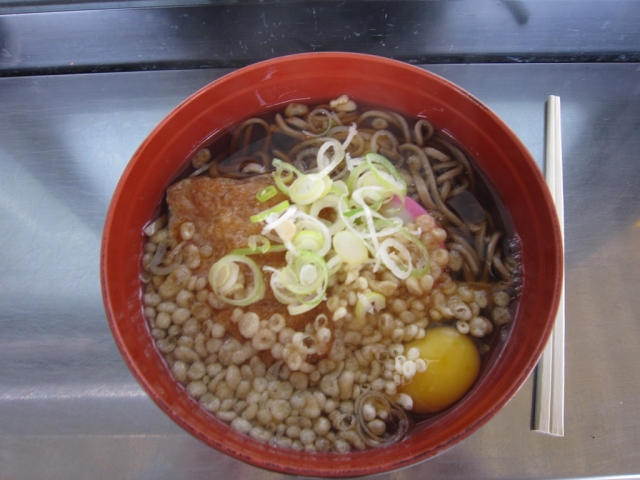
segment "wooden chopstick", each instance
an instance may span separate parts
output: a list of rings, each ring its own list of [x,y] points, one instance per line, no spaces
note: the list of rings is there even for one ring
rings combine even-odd
[[[563,277],[559,307],[552,332],[538,365],[536,375],[534,420],[533,430],[556,436],[564,436],[564,384],[565,360],[564,356],[565,340],[565,285]],[[560,100],[558,96],[550,95],[547,102],[546,119],[545,161],[545,177],[556,207],[564,246],[564,217],[562,156]]]

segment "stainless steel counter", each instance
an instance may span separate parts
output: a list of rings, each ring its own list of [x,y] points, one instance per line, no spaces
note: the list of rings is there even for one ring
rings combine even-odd
[[[220,69],[0,78],[0,302],[0,479],[224,478],[280,479],[289,477],[254,468],[220,454],[182,431],[152,403],[127,370],[111,337],[102,305],[99,281],[99,253],[101,230],[110,197],[130,156],[155,124],[185,97],[227,71]],[[542,165],[544,104],[549,93],[562,97],[567,265],[566,437],[554,438],[530,431],[532,379],[494,419],[466,440],[437,457],[405,470],[375,477],[389,479],[482,479],[640,476],[640,356],[640,134],[640,64],[431,65],[426,68],[463,86],[495,110],[515,131]]]

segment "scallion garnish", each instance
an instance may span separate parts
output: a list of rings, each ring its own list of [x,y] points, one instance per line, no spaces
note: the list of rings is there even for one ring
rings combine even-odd
[[[256,194],[256,198],[259,202],[263,203],[277,195],[277,190],[275,186],[271,185],[266,187],[261,190]]]
[[[246,306],[251,304],[264,298],[265,288],[263,280],[262,273],[257,265],[253,260],[246,256],[230,254],[217,261],[212,267],[209,273],[209,282],[213,291],[214,295],[222,301],[229,304],[237,306]],[[244,289],[243,285],[239,281],[241,272],[239,264],[245,264],[250,270],[252,274],[252,284],[246,292],[246,296],[238,298],[235,294],[232,298],[230,295]]]
[[[250,219],[252,223],[257,223],[265,220],[269,215],[274,214],[280,213],[286,210],[290,205],[289,201],[286,200],[278,204],[257,214],[251,216]]]
[[[315,169],[303,173],[290,164],[277,159],[273,160],[275,186],[264,187],[255,196],[262,203],[278,195],[278,190],[286,195],[289,199],[250,217],[252,223],[264,222],[262,234],[249,237],[248,248],[237,249],[214,264],[210,271],[209,280],[216,296],[228,304],[243,306],[257,301],[264,297],[264,284],[261,271],[247,255],[262,254],[287,251],[283,268],[264,267],[265,271],[270,272],[270,287],[276,299],[286,305],[291,315],[297,315],[315,308],[325,297],[331,275],[337,274],[343,262],[355,268],[369,261],[374,263],[373,272],[382,264],[400,280],[429,273],[429,254],[421,241],[403,228],[403,219],[393,216],[397,204],[404,205],[407,186],[403,178],[390,161],[375,152],[352,160],[345,152],[349,140],[344,145],[334,139],[326,139],[318,150]],[[366,314],[385,308],[385,298],[377,292],[360,293],[355,309],[355,321],[363,324]],[[347,163],[339,178],[350,171],[346,180],[332,180],[331,174],[342,161]],[[253,280],[249,289],[244,286],[244,275],[239,268],[243,263],[251,270]],[[274,232],[282,243],[273,245],[264,235],[274,239]],[[395,236],[400,231],[407,240]],[[354,126],[350,131],[350,139],[355,133]]]

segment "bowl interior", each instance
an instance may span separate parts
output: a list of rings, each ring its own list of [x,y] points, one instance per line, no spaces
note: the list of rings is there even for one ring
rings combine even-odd
[[[544,179],[527,150],[509,129],[488,108],[465,91],[436,75],[403,63],[372,56],[343,53],[317,53],[278,58],[243,68],[206,86],[183,102],[152,132],[135,153],[118,184],[105,223],[101,260],[101,278],[107,315],[118,347],[132,372],[152,398],[177,423],[208,444],[236,458],[264,468],[295,474],[321,476],[351,476],[369,474],[406,466],[429,457],[459,441],[488,421],[515,393],[535,367],[550,331],[557,307],[562,268],[562,252],[557,218]],[[313,103],[346,94],[355,100],[393,110],[411,117],[424,116],[466,148],[501,197],[522,244],[524,283],[517,314],[473,389],[454,407],[418,426],[403,442],[370,453],[360,452],[345,455],[294,453],[252,441],[200,409],[179,384],[172,379],[151,338],[142,311],[139,277],[144,227],[160,204],[165,190],[190,157],[207,139],[244,119],[292,101]]]

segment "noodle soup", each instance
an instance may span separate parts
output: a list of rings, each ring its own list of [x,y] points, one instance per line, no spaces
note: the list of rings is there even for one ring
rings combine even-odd
[[[497,335],[513,318],[521,286],[520,245],[496,196],[462,150],[425,119],[407,119],[395,112],[361,107],[345,96],[317,106],[294,104],[263,118],[249,119],[196,152],[189,171],[167,190],[165,211],[145,229],[146,240],[142,268],[144,313],[157,346],[173,376],[204,409],[242,434],[275,446],[296,450],[345,453],[401,442],[415,424],[454,405],[473,385]]]

